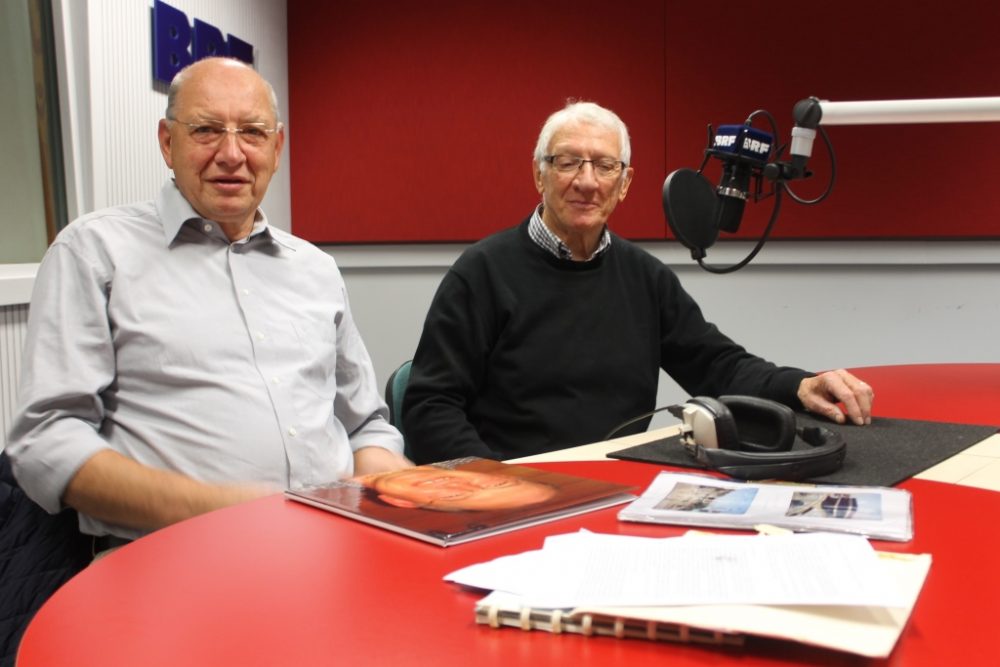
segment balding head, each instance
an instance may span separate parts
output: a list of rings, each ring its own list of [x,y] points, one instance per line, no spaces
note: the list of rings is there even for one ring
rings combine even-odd
[[[280,121],[280,117],[276,93],[270,83],[261,77],[247,64],[237,59],[221,57],[210,57],[195,62],[185,67],[175,75],[168,89],[165,119],[175,119],[177,97],[186,80],[197,74],[201,70],[218,67],[225,68],[240,68],[248,70],[256,74],[260,81],[265,87],[275,121]]]

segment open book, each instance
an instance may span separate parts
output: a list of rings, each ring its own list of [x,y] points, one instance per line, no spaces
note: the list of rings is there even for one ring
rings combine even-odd
[[[447,546],[635,500],[628,486],[478,458],[465,458],[341,481],[325,486],[284,492],[290,499],[441,546]]]
[[[906,624],[930,567],[931,557],[926,554],[902,554],[879,552],[879,565],[884,577],[900,591],[907,604],[902,607],[813,605],[757,605],[737,604],[670,606],[599,606],[568,609],[547,609],[524,607],[517,596],[495,591],[478,602],[475,611],[477,623],[496,628],[510,626],[522,629],[635,638],[728,645],[740,644],[745,636],[772,637],[876,658],[888,657]]]
[[[758,525],[767,524],[798,531],[818,531],[852,533],[872,538],[906,542],[912,538],[912,497],[907,490],[883,487],[734,482],[704,475],[661,472],[642,495],[619,513],[619,520],[713,527],[751,529]]]

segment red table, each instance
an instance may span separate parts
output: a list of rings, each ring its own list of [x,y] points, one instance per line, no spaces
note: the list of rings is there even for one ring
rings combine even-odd
[[[154,533],[98,561],[66,584],[42,608],[26,632],[18,657],[18,667],[65,665],[433,665],[437,667],[452,665],[644,665],[656,661],[677,665],[868,664],[854,656],[777,641],[752,639],[741,649],[491,629],[474,625],[473,604],[481,596],[440,581],[444,574],[468,564],[541,546],[545,535],[585,528],[602,532],[652,536],[676,535],[679,528],[617,522],[614,508],[443,549],[298,504],[275,496],[205,515]],[[914,495],[916,538],[908,544],[876,543],[880,549],[933,554],[933,565],[910,622],[887,665],[998,664],[1000,651],[992,636],[1000,613],[1000,571],[995,565],[1000,539],[992,524],[1000,514],[1000,493],[921,480],[903,483]],[[1000,413],[1000,364],[858,370],[877,390],[878,415],[996,424],[991,415]],[[660,468],[648,464],[607,461],[539,464],[546,468],[645,487]],[[913,401],[892,401],[900,392],[913,394]],[[937,403],[954,402],[951,412]]]
[[[1000,426],[1000,363],[980,363],[976,364],[924,364],[857,368],[851,370],[873,387],[876,394],[874,410],[878,416],[936,421]]]

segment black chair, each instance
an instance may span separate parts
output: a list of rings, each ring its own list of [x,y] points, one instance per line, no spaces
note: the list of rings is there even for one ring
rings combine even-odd
[[[402,416],[402,406],[406,388],[409,378],[412,360],[403,362],[390,376],[385,387],[385,400],[389,409],[389,421],[404,435],[404,455],[412,460],[411,453],[405,443],[405,433],[403,433]]]
[[[67,510],[51,516],[26,495],[14,479],[6,452],[0,452],[0,667],[13,666],[19,641],[30,620],[52,593],[89,563],[92,557],[92,538],[81,534],[78,529],[78,518],[75,511]]]

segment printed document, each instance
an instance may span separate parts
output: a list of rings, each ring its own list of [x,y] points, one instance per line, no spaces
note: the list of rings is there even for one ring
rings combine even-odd
[[[817,533],[770,536],[748,535],[711,535],[704,537],[647,538],[582,532],[547,537],[544,548],[464,568],[445,576],[446,580],[474,587],[519,594],[529,606],[559,608],[604,605],[688,605],[711,604],[819,605],[901,607],[909,604],[881,575],[878,556],[865,538],[856,535]]]

